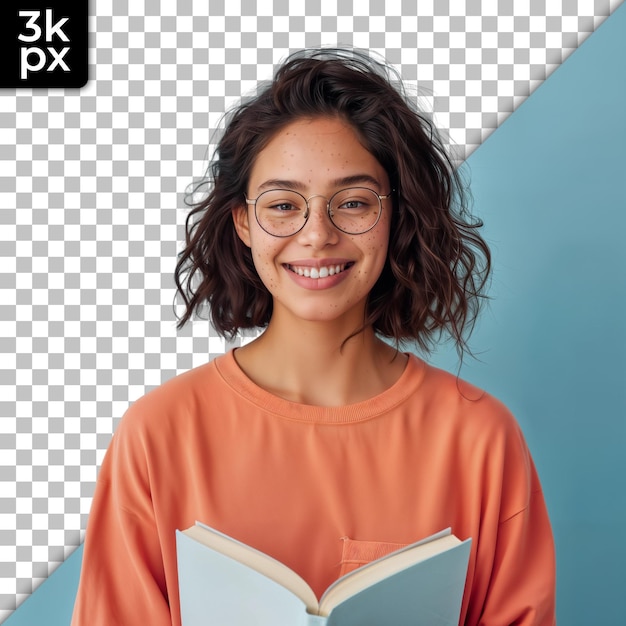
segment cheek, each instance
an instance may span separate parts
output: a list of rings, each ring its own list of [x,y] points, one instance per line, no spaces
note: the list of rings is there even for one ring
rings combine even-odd
[[[251,249],[253,260],[257,273],[268,290],[272,289],[276,282],[276,266],[274,262],[275,256],[275,252],[271,246],[265,245],[253,237]]]
[[[373,265],[376,269],[376,273],[380,273],[386,261],[388,253],[389,239],[388,232],[387,231],[371,233],[365,243],[366,247],[366,252],[373,260]]]

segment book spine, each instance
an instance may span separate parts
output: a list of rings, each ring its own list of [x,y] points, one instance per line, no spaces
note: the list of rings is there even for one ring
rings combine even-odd
[[[307,612],[306,615],[308,620],[305,622],[305,626],[325,626],[327,622],[327,618],[319,615],[314,615]]]

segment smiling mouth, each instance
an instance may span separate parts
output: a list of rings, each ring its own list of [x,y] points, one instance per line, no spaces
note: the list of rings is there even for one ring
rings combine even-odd
[[[355,262],[349,262],[347,263],[334,265],[322,266],[318,268],[305,266],[298,266],[287,264],[285,266],[289,271],[308,278],[317,279],[335,275],[340,273],[352,266]]]

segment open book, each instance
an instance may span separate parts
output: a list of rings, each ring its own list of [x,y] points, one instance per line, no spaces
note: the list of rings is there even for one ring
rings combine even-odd
[[[182,626],[214,625],[219,626],[409,626],[458,626],[470,551],[470,539],[462,542],[446,530],[403,548],[363,566],[339,579],[328,588],[318,602],[315,593],[303,579],[289,568],[270,556],[197,522],[195,526],[176,534]]]

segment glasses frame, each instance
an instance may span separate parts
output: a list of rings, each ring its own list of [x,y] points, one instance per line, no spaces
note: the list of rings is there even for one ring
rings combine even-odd
[[[333,226],[342,233],[354,236],[364,234],[375,228],[379,221],[383,211],[383,205],[382,201],[391,197],[394,192],[393,188],[388,194],[383,195],[379,194],[369,187],[357,186],[352,187],[347,187],[336,192],[329,198],[319,194],[314,194],[307,199],[304,195],[292,189],[276,188],[266,190],[254,199],[245,198],[246,205],[254,205],[255,218],[260,228],[269,235],[280,238],[292,237],[301,231],[307,223],[311,212],[309,203],[311,199],[319,197],[326,200],[326,211],[330,221]],[[283,191],[297,194],[305,201],[306,207],[306,213],[302,225],[295,231],[287,235],[278,235],[267,230],[260,222],[257,212],[257,202],[264,194],[277,191]],[[331,207],[332,200],[339,194],[351,189],[365,190],[372,193],[378,198],[379,204],[379,210],[378,215],[374,224],[365,230],[356,233],[345,230],[341,228],[334,222]]]

